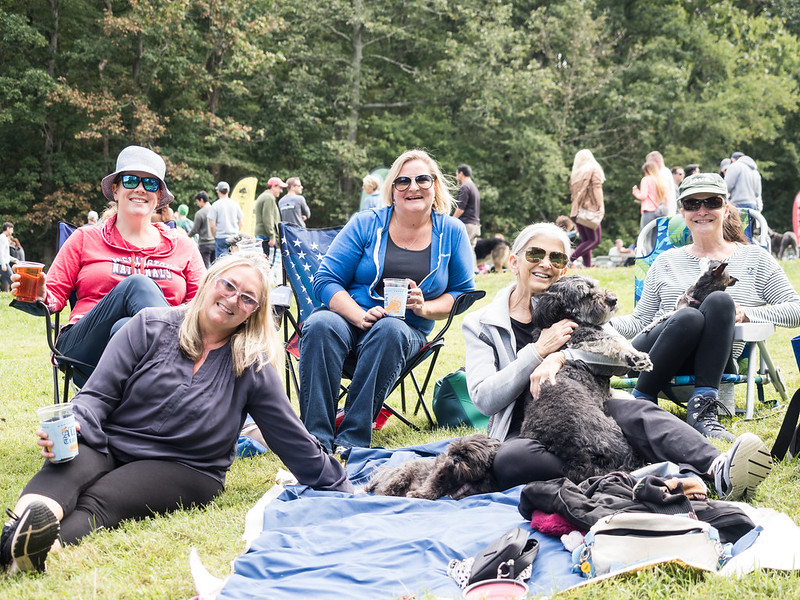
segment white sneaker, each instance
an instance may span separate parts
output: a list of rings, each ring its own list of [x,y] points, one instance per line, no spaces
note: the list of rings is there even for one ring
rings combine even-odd
[[[714,477],[716,491],[720,499],[733,501],[751,497],[760,483],[769,475],[772,467],[772,459],[769,451],[763,441],[755,434],[748,432],[738,436],[731,448],[717,457],[712,464],[711,473]]]

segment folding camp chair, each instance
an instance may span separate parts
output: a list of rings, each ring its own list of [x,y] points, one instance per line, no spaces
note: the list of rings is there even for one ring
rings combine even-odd
[[[284,275],[294,294],[296,303],[296,315],[292,314],[286,305],[282,307],[284,318],[284,338],[287,355],[286,368],[286,392],[291,396],[290,383],[299,398],[299,384],[296,363],[299,359],[299,333],[304,322],[315,308],[322,304],[313,294],[312,283],[321,261],[341,227],[318,229],[308,229],[282,223],[279,224]],[[434,426],[434,421],[425,397],[439,353],[444,345],[444,335],[455,316],[468,308],[472,303],[485,295],[485,291],[473,291],[459,295],[442,328],[411,358],[390,390],[390,394],[399,387],[401,392],[401,411],[384,402],[383,411],[395,416],[408,426],[418,429],[403,413],[407,411],[405,379],[410,379],[417,400],[414,411],[414,416],[422,409],[430,426]],[[345,379],[350,378],[354,364],[352,357],[345,362]],[[420,384],[415,370],[427,361],[428,365]],[[339,400],[346,396],[347,388],[343,385]]]
[[[766,340],[775,331],[772,323],[742,323],[735,326],[734,340],[747,342],[739,363],[747,358],[747,374],[723,374],[721,384],[747,383],[745,419],[753,419],[756,392],[761,403],[765,402],[764,385],[771,383],[783,401],[788,401],[785,382],[780,371],[773,362],[766,347]],[[637,304],[641,297],[647,272],[657,257],[662,251],[692,243],[691,234],[681,214],[670,217],[661,217],[649,223],[643,228],[638,237],[634,273],[634,300]],[[740,208],[743,232],[750,241],[770,251],[770,240],[766,221],[758,211]],[[685,403],[681,398],[690,393],[694,386],[694,376],[676,376],[670,384],[671,389],[664,392],[667,398],[679,404]],[[612,388],[631,389],[636,386],[637,378],[612,378]]]
[[[37,317],[44,317],[46,328],[46,338],[51,354],[51,361],[53,370],[54,400],[56,404],[62,401],[66,403],[69,399],[69,388],[75,374],[77,374],[85,380],[94,367],[88,364],[65,355],[57,349],[55,343],[61,327],[60,320],[60,313],[52,314],[44,303],[38,300],[34,303],[20,302],[15,299],[11,302],[10,306]],[[59,222],[58,229],[57,248],[60,249],[70,235],[76,230],[76,226],[66,222]],[[63,396],[60,390],[59,377],[59,372],[63,372]],[[76,299],[73,293],[69,301],[70,307],[74,306]]]

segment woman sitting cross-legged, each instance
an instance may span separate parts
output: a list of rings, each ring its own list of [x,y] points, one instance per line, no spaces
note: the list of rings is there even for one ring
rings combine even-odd
[[[459,294],[473,289],[473,254],[463,222],[447,215],[454,204],[438,164],[424,151],[410,150],[394,161],[382,188],[384,206],[358,212],[334,239],[313,281],[314,293],[324,306],[315,310],[303,325],[300,343],[300,415],[308,429],[330,451],[370,446],[373,422],[407,360],[422,347],[436,320],[446,318]],[[388,317],[384,309],[383,282],[387,278],[410,279],[405,318]],[[352,354],[356,361],[340,427],[335,431],[335,420],[345,360]]]
[[[186,307],[145,309],[132,318],[111,340],[92,375],[73,401],[79,432],[79,453],[72,461],[56,464],[48,461],[26,486],[0,539],[0,564],[16,569],[43,570],[48,551],[62,544],[73,544],[96,529],[116,527],[123,519],[138,519],[187,507],[206,505],[223,490],[226,472],[235,457],[236,442],[247,412],[254,418],[268,445],[303,484],[326,490],[353,491],[340,463],[328,455],[303,426],[286,397],[278,374],[282,366],[283,349],[274,326],[269,294],[270,268],[264,255],[239,252],[214,263],[201,284],[198,294]],[[52,442],[42,430],[37,432],[44,458],[52,458]]]
[[[665,251],[654,261],[647,274],[641,298],[631,315],[614,317],[610,325],[630,340],[637,350],[648,352],[653,363],[653,371],[639,374],[634,396],[655,402],[658,395],[675,375],[695,375],[695,391],[687,406],[687,421],[704,435],[732,441],[735,437],[721,425],[717,418],[718,392],[722,375],[731,358],[737,359],[743,348],[743,342],[733,343],[735,324],[750,322],[766,322],[787,327],[800,327],[800,299],[780,266],[770,253],[759,246],[745,243],[737,210],[728,203],[726,183],[717,173],[699,173],[685,178],[680,187],[679,198],[681,213],[692,236],[692,244]],[[712,259],[727,262],[727,272],[738,280],[725,290],[712,292],[699,306],[682,308],[650,329],[644,329],[661,316],[674,310],[678,300],[700,275],[707,261]]]
[[[541,223],[527,226],[514,241],[509,263],[516,280],[497,294],[491,304],[466,316],[462,327],[466,343],[466,374],[470,396],[478,409],[489,417],[488,434],[502,442],[493,464],[493,473],[501,489],[531,482],[565,477],[563,461],[537,440],[519,437],[526,402],[534,401],[543,382],[552,380],[566,360],[584,362],[595,372],[609,374],[627,367],[603,356],[576,350],[559,350],[569,340],[577,324],[569,320],[563,320],[544,330],[534,342],[532,320],[538,297],[566,273],[570,246],[566,232],[554,224]],[[719,497],[739,499],[751,493],[770,471],[771,459],[764,443],[753,433],[742,434],[728,452],[722,453],[695,429],[650,401],[635,399],[622,391],[607,400],[606,411],[616,421],[630,445],[641,457],[650,462],[670,461],[698,474],[713,477]]]

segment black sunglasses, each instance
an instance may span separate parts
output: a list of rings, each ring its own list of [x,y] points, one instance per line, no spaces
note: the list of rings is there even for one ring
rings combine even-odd
[[[121,176],[121,182],[124,188],[129,189],[133,189],[137,188],[140,182],[141,182],[145,190],[149,192],[157,192],[161,186],[161,182],[158,178],[152,177],[141,177],[137,175],[126,174]]]
[[[562,252],[550,252],[548,255],[547,251],[539,247],[531,247],[525,250],[525,257],[527,261],[535,265],[538,264],[546,258],[549,258],[551,265],[558,269],[564,268],[568,262],[568,256]]]
[[[436,179],[434,175],[423,174],[417,176],[413,179],[416,183],[419,189],[430,189]],[[392,184],[395,189],[401,192],[405,191],[411,186],[412,178],[406,176],[402,176],[395,179]]]
[[[686,198],[681,201],[684,210],[693,211],[699,210],[700,206],[703,205],[710,210],[722,208],[726,201],[721,197],[711,197],[703,199],[693,198]]]

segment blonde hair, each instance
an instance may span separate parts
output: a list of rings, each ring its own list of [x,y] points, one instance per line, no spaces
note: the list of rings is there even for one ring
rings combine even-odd
[[[368,175],[363,178],[362,182],[363,186],[367,190],[371,190],[367,193],[374,193],[379,188],[381,184],[380,180],[376,177],[372,175]]]
[[[582,149],[575,154],[571,175],[571,179],[577,176],[582,170],[597,170],[599,173],[601,183],[605,181],[605,176],[601,166],[599,164],[594,157],[591,151],[587,149]]]
[[[417,149],[403,152],[393,163],[382,185],[381,194],[386,205],[390,207],[393,203],[393,182],[404,165],[408,162],[414,160],[420,160],[424,162],[435,179],[433,186],[434,194],[434,199],[432,207],[435,212],[448,215],[455,205],[455,201],[450,192],[450,183],[444,176],[435,160],[427,152]]]
[[[231,269],[242,266],[250,267],[260,282],[262,289],[261,296],[258,300],[260,305],[234,333],[231,337],[231,346],[234,376],[241,376],[247,368],[256,365],[257,372],[270,363],[279,373],[284,366],[284,351],[273,318],[273,312],[270,297],[270,266],[265,256],[259,253],[239,252],[224,256],[213,263],[202,280],[197,294],[187,305],[185,317],[179,331],[180,348],[190,359],[197,361],[203,354],[202,332],[200,328],[199,315],[207,297],[213,290],[215,279]]]
[[[666,190],[659,174],[659,166],[653,161],[647,160],[642,167],[643,174],[654,178],[657,196],[659,203],[664,202],[666,197]]]

